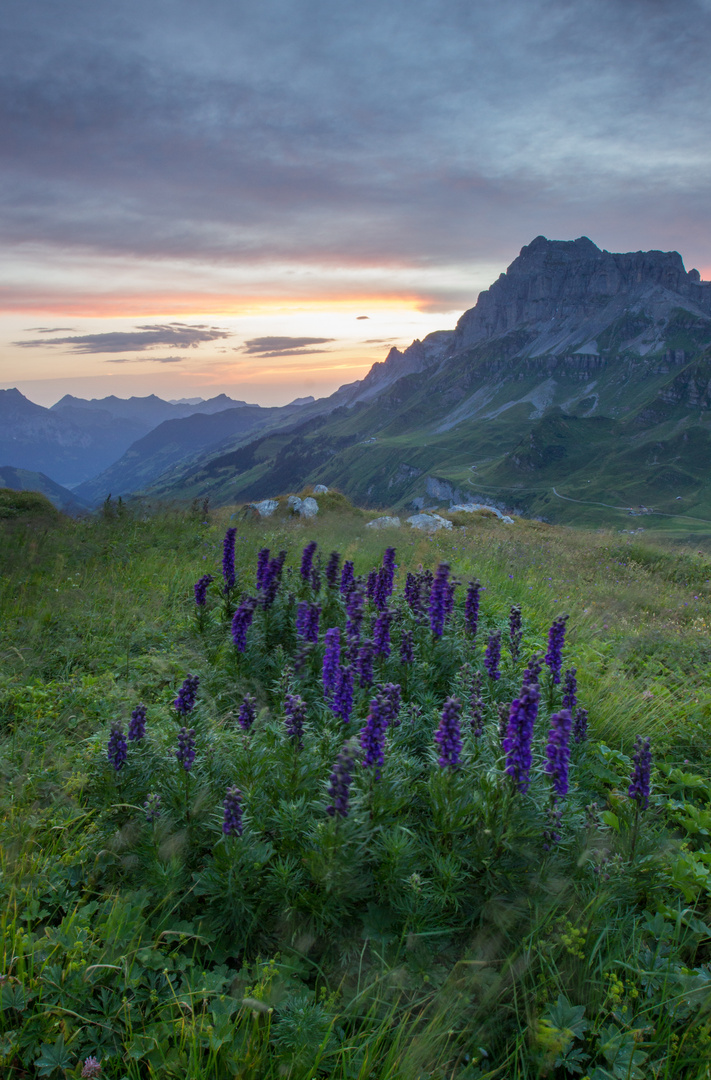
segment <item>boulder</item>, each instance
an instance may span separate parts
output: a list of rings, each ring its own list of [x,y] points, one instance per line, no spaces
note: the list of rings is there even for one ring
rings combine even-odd
[[[259,502],[251,503],[248,505],[258,513],[260,517],[270,517],[278,508],[278,501],[273,499],[267,499]]]
[[[317,516],[319,508],[317,501],[311,497],[306,497],[301,502],[301,504],[298,508],[298,513],[305,518],[311,518]]]
[[[421,513],[412,516],[407,519],[408,524],[417,529],[429,533],[433,533],[442,528],[449,529],[453,528],[452,522],[435,513]]]
[[[470,503],[468,504],[458,504],[450,507],[450,513],[461,512],[471,513],[479,511],[488,511],[498,517],[502,522],[511,524],[515,523],[510,516],[504,514],[495,507],[487,504]]]
[[[328,494],[329,488],[322,484],[316,484],[313,489],[314,494]]]
[[[301,498],[293,495],[288,497],[287,502],[288,507],[294,512],[296,513],[300,512],[302,502]]]
[[[376,529],[393,528],[399,528],[401,525],[400,518],[396,516],[383,516],[366,523],[366,528]]]

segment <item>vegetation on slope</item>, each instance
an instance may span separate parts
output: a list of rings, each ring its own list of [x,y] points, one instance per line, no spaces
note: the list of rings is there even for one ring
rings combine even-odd
[[[88,1075],[123,1077],[461,1078],[590,1076],[592,1080],[657,1077],[691,1080],[706,1076],[711,1033],[711,854],[709,847],[711,700],[708,689],[711,563],[695,552],[524,522],[509,527],[487,518],[433,538],[406,532],[372,534],[342,506],[312,521],[255,522],[229,512],[132,514],[123,509],[76,522],[57,518],[44,533],[23,516],[3,525],[0,721],[3,956],[0,1019],[3,1077]],[[381,776],[362,764],[359,733],[372,709],[375,686],[358,686],[347,729],[324,697],[321,676],[325,627],[345,627],[345,598],[323,576],[330,551],[338,550],[361,576],[380,565],[388,542],[397,546],[391,654],[375,659],[374,683],[402,686],[401,714],[388,730]],[[507,772],[500,728],[532,657],[544,655],[552,620],[569,613],[563,666],[577,668],[578,701],[589,713],[588,739],[572,746],[569,792],[561,804],[560,840],[551,842],[551,787],[544,748],[562,690],[543,669],[530,789],[518,792]],[[461,583],[441,638],[401,598],[407,572],[433,571],[443,562]],[[255,609],[244,653],[233,645],[229,624],[243,592],[255,594],[257,551],[287,552],[282,583],[272,607]],[[459,768],[442,768],[434,735],[449,696],[460,697],[463,743]],[[337,755],[350,735],[356,758],[348,817],[329,816],[329,781]],[[651,737],[654,763],[650,804],[646,809],[628,796],[636,736]],[[107,759],[107,746],[140,702],[147,706],[146,737],[128,743],[128,760],[117,770]],[[307,650],[294,630],[298,602],[321,605],[319,643]],[[222,589],[223,536],[235,527],[237,586],[227,598]],[[483,586],[476,639],[466,627],[465,583],[477,577]],[[243,833],[225,835],[223,801],[233,786],[240,788]],[[178,716],[173,703],[188,672],[200,679],[195,709]],[[188,771],[175,759],[180,725],[195,729],[195,761]],[[485,645],[498,630],[504,635],[500,680],[484,668]],[[517,658],[506,645],[512,604],[521,608],[524,638]],[[470,693],[474,673],[482,673],[482,734],[473,731]],[[302,735],[286,722],[290,692],[307,703]],[[300,573],[303,545],[314,539],[320,582]],[[256,719],[248,732],[238,720],[247,693],[256,699]],[[195,609],[194,582],[212,574],[205,609]],[[414,663],[400,663],[402,637],[413,634]],[[160,795],[161,816],[146,815]],[[364,628],[379,612],[370,602]]]

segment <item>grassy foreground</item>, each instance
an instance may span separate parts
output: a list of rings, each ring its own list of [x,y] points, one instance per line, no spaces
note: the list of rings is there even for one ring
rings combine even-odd
[[[365,517],[335,501],[333,511],[305,524],[295,519],[260,523],[229,515],[137,510],[72,522],[31,508],[1,521],[0,673],[0,1074],[5,1077],[331,1078],[335,1080],[576,1076],[592,1080],[711,1077],[711,692],[709,688],[711,561],[697,552],[521,521],[509,527],[487,518],[429,539],[406,529],[381,534],[365,529]],[[330,708],[321,684],[324,629],[345,626],[344,598],[323,576],[334,549],[366,576],[392,544],[397,550],[391,654],[375,658],[374,685],[357,686],[348,725]],[[550,716],[561,711],[561,689],[543,668],[530,788],[519,792],[506,772],[500,732],[531,657],[545,654],[549,625],[569,613],[563,668],[577,668],[578,701],[589,713],[588,739],[572,745],[569,792],[559,804],[558,841],[543,842],[551,827],[551,783],[544,767]],[[445,561],[460,584],[441,638],[401,598],[407,571],[434,570]],[[254,597],[257,551],[288,552],[275,605],[256,609],[243,654],[230,639],[230,620],[243,591]],[[379,683],[402,686],[401,714],[388,728],[382,770],[366,765],[359,739]],[[434,739],[446,699],[454,694],[462,702],[460,767],[441,768]],[[128,761],[118,771],[106,760],[110,729],[141,703],[147,707],[146,737],[128,744]],[[636,736],[650,737],[654,762],[650,806],[643,810],[627,795]],[[348,816],[329,815],[329,779],[346,740],[355,757]],[[230,604],[220,593],[222,545],[227,526],[236,527],[237,586]],[[319,643],[306,650],[294,631],[298,602],[321,605]],[[223,800],[235,784],[241,791],[242,835],[223,833]],[[465,584],[477,577],[483,586],[476,639],[465,627]],[[172,704],[188,672],[201,678],[194,711],[179,718]],[[486,640],[499,629],[503,634],[501,679],[491,679],[483,665]],[[318,541],[319,592],[299,572],[303,545]],[[195,731],[195,765],[185,771],[175,753],[182,724]],[[521,605],[524,634],[518,658],[507,647],[510,606]],[[284,724],[289,693],[307,704],[302,736]],[[206,572],[214,576],[202,618],[197,617],[192,585]],[[474,732],[471,686],[482,675],[482,731]],[[246,693],[256,698],[256,719],[248,732],[237,721]],[[414,663],[400,663],[400,642],[413,634]],[[148,796],[160,798],[160,816],[147,821]],[[378,611],[367,603],[363,636]]]

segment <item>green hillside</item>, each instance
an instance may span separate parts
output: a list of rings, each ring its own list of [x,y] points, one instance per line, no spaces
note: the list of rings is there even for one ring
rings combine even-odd
[[[234,506],[210,513],[115,507],[79,520],[28,513],[2,522],[0,595],[0,881],[3,957],[0,990],[0,1071],[4,1077],[97,1075],[109,1079],[400,1080],[562,1077],[702,1080],[711,1044],[711,856],[709,818],[711,559],[694,548],[522,520],[508,526],[487,515],[431,538],[406,529],[381,534],[365,528],[369,516],[332,494],[311,523],[284,515],[259,523]],[[551,417],[545,445],[562,445],[582,473],[575,419]],[[323,687],[324,657],[336,630],[343,647],[333,691]],[[347,559],[364,586],[371,568],[380,568],[365,595],[338,580]],[[644,758],[638,738],[651,740],[651,792],[647,801]],[[236,585],[224,595],[230,568],[228,527],[234,529]],[[519,726],[521,697],[535,705],[531,729]],[[206,573],[205,604],[197,607],[194,585]],[[302,636],[315,611],[317,641]],[[326,570],[333,551],[340,552],[338,575]],[[344,688],[356,667],[351,705]],[[520,742],[530,738],[530,768]],[[565,714],[563,693],[577,699]]]

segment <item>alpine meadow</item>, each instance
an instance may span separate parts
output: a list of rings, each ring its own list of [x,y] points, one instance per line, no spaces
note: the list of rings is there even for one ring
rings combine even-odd
[[[40,495],[6,492],[2,501],[4,552],[1,641],[2,917],[1,1058],[6,1077],[377,1079],[587,1077],[591,1080],[707,1077],[711,1050],[711,819],[709,649],[711,563],[705,554],[605,531],[589,532],[486,513],[450,515],[454,525],[431,534],[367,526],[372,517],[335,492],[318,495],[320,515],[305,521],[282,500],[268,521],[247,510],[126,506],[109,499],[93,517],[64,518]]]

